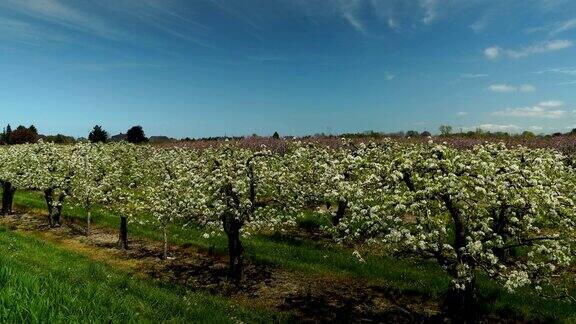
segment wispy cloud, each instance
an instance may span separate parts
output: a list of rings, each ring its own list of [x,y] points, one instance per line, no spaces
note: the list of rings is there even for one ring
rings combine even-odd
[[[477,34],[481,33],[485,30],[486,26],[486,22],[483,20],[479,20],[469,25],[469,28],[473,30],[473,32]]]
[[[360,19],[359,17],[348,11],[342,13],[342,16],[349,24],[351,26],[355,29],[363,34],[367,33],[366,29],[363,23]]]
[[[572,46],[573,42],[570,40],[552,40],[525,47],[518,50],[508,50],[507,52],[510,57],[515,58],[520,58],[535,54],[556,51],[568,48]]]
[[[558,35],[576,28],[576,18],[560,21],[550,24],[543,26],[529,28],[525,30],[527,34],[538,33],[547,33],[549,37],[554,37]]]
[[[7,23],[8,18],[4,18],[0,31],[5,31],[10,27],[12,35],[19,36],[21,41],[32,40],[39,43],[45,39],[71,43],[93,43],[84,36],[94,37],[116,42],[146,47],[157,46],[158,40],[151,34],[141,33],[137,34],[133,32],[133,27],[154,29],[169,36],[204,47],[212,46],[200,37],[208,31],[208,27],[178,12],[179,7],[171,7],[177,2],[152,0],[96,1],[31,0],[2,0],[0,4],[0,14],[6,13],[11,17],[18,17]]]
[[[549,101],[541,102],[535,106],[527,107],[507,108],[503,110],[494,112],[492,114],[493,116],[508,117],[536,118],[555,119],[561,118],[567,116],[571,112],[563,108],[564,104],[562,101],[553,100]]]
[[[72,7],[57,0],[29,0],[25,1],[5,0],[0,3],[0,7],[10,10],[17,13],[66,28],[103,38],[116,40],[121,38],[126,35],[120,30],[114,27],[108,22],[92,14],[88,14],[76,8]]]
[[[549,73],[556,74],[561,74],[565,75],[576,76],[576,68],[551,68],[553,69],[548,69],[534,72],[534,73],[539,74],[545,74]]]
[[[66,66],[76,70],[81,70],[91,72],[106,72],[115,70],[138,69],[151,69],[164,68],[168,66],[161,64],[148,63],[136,62],[119,62],[117,63],[87,63],[67,64]]]
[[[490,76],[488,74],[480,73],[464,73],[460,75],[461,78],[472,79],[485,78]]]
[[[437,4],[438,6],[437,0],[421,0],[421,5],[424,11],[424,15],[422,19],[422,22],[427,25],[431,24],[437,17]]]
[[[504,49],[498,46],[487,47],[484,51],[484,56],[489,59],[493,60],[505,55],[510,58],[518,59],[521,58],[536,54],[561,50],[568,48],[573,46],[574,42],[571,40],[567,40],[555,39],[557,40],[552,40],[538,43],[518,49],[513,50],[511,49]]]
[[[574,81],[569,81],[557,83],[557,85],[563,86],[564,85],[576,85],[576,80],[572,80]]]
[[[576,18],[565,21],[561,22],[560,22],[556,25],[554,29],[550,31],[550,35],[553,36],[573,29],[576,28]]]
[[[535,86],[534,86],[530,84],[524,84],[517,86],[505,84],[493,84],[488,87],[488,91],[489,90],[493,92],[503,93],[518,92],[533,92],[536,90]]]
[[[464,111],[460,111],[459,113],[458,111],[456,115],[462,117],[462,116],[466,116],[470,113]]]
[[[67,37],[57,32],[47,30],[26,22],[18,20],[5,18],[0,17],[0,39],[33,46],[50,44],[71,41]]]

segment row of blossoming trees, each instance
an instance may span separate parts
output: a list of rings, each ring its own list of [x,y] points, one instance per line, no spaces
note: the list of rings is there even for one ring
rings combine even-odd
[[[375,244],[374,248],[435,260],[454,281],[449,296],[453,305],[466,305],[474,300],[476,275],[481,272],[501,283],[511,292],[521,286],[532,286],[540,290],[557,274],[571,266],[576,230],[576,177],[574,161],[551,149],[508,148],[501,144],[479,145],[470,150],[459,150],[436,144],[403,144],[387,141],[382,143],[360,144],[345,143],[339,148],[297,143],[280,152],[249,150],[226,145],[199,150],[118,144],[82,144],[63,146],[44,143],[0,148],[0,176],[3,186],[3,213],[10,212],[14,190],[35,190],[43,193],[46,200],[49,226],[60,226],[62,206],[66,203],[80,205],[87,211],[86,234],[90,234],[90,214],[96,205],[120,216],[119,245],[126,249],[128,220],[152,222],[164,236],[164,257],[166,257],[170,224],[201,227],[206,233],[223,232],[227,234],[231,277],[239,281],[242,275],[242,234],[263,230],[275,230],[295,226],[299,214],[313,211],[316,217],[329,217],[331,226],[322,228],[340,242]]]

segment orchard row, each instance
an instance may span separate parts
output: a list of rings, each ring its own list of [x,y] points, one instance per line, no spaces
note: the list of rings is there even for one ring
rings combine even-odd
[[[63,203],[81,205],[87,212],[86,235],[90,234],[90,214],[95,207],[104,208],[122,218],[118,243],[127,248],[127,222],[151,222],[165,235],[164,254],[166,257],[169,225],[198,226],[207,235],[227,234],[232,279],[240,280],[242,273],[242,235],[263,230],[294,229],[299,216],[305,213],[329,219],[331,225],[322,227],[336,242],[371,243],[374,248],[437,261],[453,280],[451,295],[456,305],[467,305],[474,299],[475,277],[481,271],[511,291],[523,286],[531,286],[541,291],[554,276],[572,266],[576,233],[576,172],[573,160],[554,150],[519,147],[509,148],[502,144],[483,144],[468,150],[459,150],[440,144],[401,144],[389,140],[380,143],[358,144],[347,142],[337,148],[311,144],[293,143],[283,152],[271,152],[264,147],[257,151],[227,145],[204,149],[164,148],[126,144],[90,144],[60,145],[43,143],[0,148],[0,178],[4,187],[3,212],[10,212],[14,190],[36,190],[45,194],[50,226],[60,226]]]

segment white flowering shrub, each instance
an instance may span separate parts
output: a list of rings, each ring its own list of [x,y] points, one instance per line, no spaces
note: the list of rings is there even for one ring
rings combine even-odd
[[[48,217],[50,226],[60,226],[62,207],[65,198],[69,195],[70,189],[70,182],[73,175],[73,170],[69,162],[72,150],[72,146],[61,146],[51,143],[40,143],[36,144],[28,144],[17,146],[13,149],[17,156],[17,161],[15,165],[18,169],[12,182],[19,188],[40,191],[44,193],[48,211]]]
[[[195,151],[180,149],[158,149],[149,151],[149,155],[141,168],[145,181],[139,201],[142,210],[152,215],[152,219],[142,219],[141,222],[148,222],[162,230],[164,241],[163,258],[167,258],[168,240],[168,226],[177,220],[185,221],[188,216],[194,213],[194,206],[202,201],[195,188],[199,181],[200,169],[199,160]]]
[[[469,151],[459,151],[440,144],[406,146],[391,157],[384,158],[388,167],[380,168],[387,172],[379,174],[380,197],[371,201],[342,225],[351,238],[378,241],[423,257],[436,259],[452,278],[455,294],[463,303],[473,293],[475,276],[479,270],[500,282],[506,289],[513,291],[522,286],[531,285],[538,288],[547,283],[552,274],[568,266],[574,257],[573,247],[575,234],[574,170],[564,163],[564,156],[552,150],[534,150],[521,147],[509,149],[499,144],[480,145]]]
[[[79,143],[74,146],[68,162],[72,171],[72,176],[70,180],[70,188],[69,192],[71,200],[75,203],[83,207],[86,212],[86,235],[90,234],[91,219],[92,209],[97,205],[105,205],[113,200],[112,194],[118,186],[117,179],[113,170],[115,163],[115,156],[108,152],[108,146],[101,143]]]
[[[230,259],[230,276],[238,281],[242,277],[243,247],[241,240],[241,234],[249,234],[253,231],[265,228],[275,228],[284,224],[293,223],[292,213],[287,211],[293,206],[285,202],[288,198],[284,184],[286,180],[285,164],[281,157],[265,150],[254,152],[249,150],[225,146],[218,148],[213,148],[203,151],[199,159],[199,176],[194,179],[193,208],[197,221],[207,229],[223,229],[228,238],[228,247]]]

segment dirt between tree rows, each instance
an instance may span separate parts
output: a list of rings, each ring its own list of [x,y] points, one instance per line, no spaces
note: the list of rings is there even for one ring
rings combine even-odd
[[[227,263],[225,256],[215,255],[189,245],[170,247],[168,260],[161,260],[162,245],[157,242],[132,237],[129,244],[130,248],[125,251],[117,249],[118,233],[110,229],[97,225],[92,228],[90,236],[85,236],[82,226],[67,219],[64,226],[57,228],[49,228],[45,216],[27,213],[23,213],[0,218],[0,226],[55,243],[63,248],[77,252],[93,259],[147,278],[184,286],[192,290],[201,290],[225,297],[241,305],[290,313],[297,322],[312,323],[334,322],[341,323],[414,323],[449,322],[439,311],[439,303],[425,296],[403,292],[402,293],[355,278],[333,275],[312,275],[245,261],[245,271],[244,280],[239,285],[231,284],[227,279]],[[486,318],[485,322],[514,322],[497,318]]]

